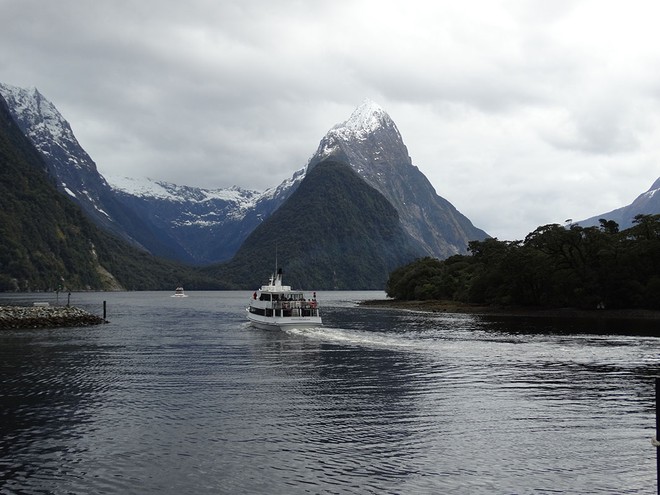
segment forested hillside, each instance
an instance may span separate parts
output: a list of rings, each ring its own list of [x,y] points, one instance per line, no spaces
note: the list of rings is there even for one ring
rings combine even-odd
[[[430,258],[419,259],[394,271],[388,280],[386,290],[390,297],[407,300],[442,299],[481,304],[589,308],[637,308],[660,309],[660,215],[637,215],[632,227],[620,232],[616,222],[602,220],[599,227],[581,227],[575,224],[568,228],[555,224],[539,227],[522,241],[501,241],[494,239],[471,242],[469,246],[471,255],[457,255],[442,261]]]

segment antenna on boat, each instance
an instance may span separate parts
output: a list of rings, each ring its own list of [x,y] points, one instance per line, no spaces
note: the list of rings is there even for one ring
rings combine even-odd
[[[277,241],[276,243],[276,248],[275,267],[275,271],[273,275],[274,282],[272,282],[276,285],[281,285],[282,281],[282,270],[278,265],[278,250]]]

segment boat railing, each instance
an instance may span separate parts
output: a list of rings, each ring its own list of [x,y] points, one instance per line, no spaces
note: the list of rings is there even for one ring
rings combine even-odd
[[[313,300],[308,301],[296,300],[291,301],[273,301],[273,309],[282,309],[286,310],[291,309],[317,309],[317,301]]]

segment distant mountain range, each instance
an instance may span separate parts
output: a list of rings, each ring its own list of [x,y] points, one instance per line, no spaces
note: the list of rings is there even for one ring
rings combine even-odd
[[[211,190],[177,185],[161,181],[109,176],[108,181],[113,189],[117,201],[148,224],[158,246],[153,252],[164,255],[163,246],[175,253],[169,257],[182,262],[199,265],[227,261],[233,256],[247,236],[266,218],[282,204],[304,176],[304,172],[300,171],[288,181],[275,188],[260,192],[236,188]]]
[[[109,177],[108,181],[117,193],[119,200],[130,209],[137,212],[160,232],[168,232],[174,243],[186,252],[178,258],[182,261],[204,264],[229,260],[236,252],[249,234],[287,200],[311,168],[329,158],[349,164],[360,177],[386,197],[395,208],[404,228],[420,247],[423,254],[444,258],[453,254],[465,253],[469,240],[486,238],[487,234],[474,226],[447,201],[437,195],[426,177],[413,165],[396,126],[387,113],[375,103],[366,101],[353,112],[348,120],[333,127],[326,135],[306,167],[295,172],[293,176],[278,186],[262,193],[235,188],[220,190],[207,190],[174,185],[156,181]]]
[[[0,93],[6,100],[17,123],[42,154],[50,174],[54,177],[57,187],[76,201],[96,224],[155,255],[198,265],[227,261],[233,256],[250,233],[283,204],[299,185],[309,169],[329,157],[347,163],[367,182],[387,198],[397,211],[404,229],[427,255],[442,257],[466,251],[467,242],[472,239],[483,239],[488,234],[476,228],[448,202],[437,195],[426,178],[412,163],[396,126],[386,112],[373,102],[367,101],[360,105],[347,121],[333,127],[322,140],[316,153],[307,165],[277,187],[261,192],[236,188],[210,190],[176,185],[148,179],[103,177],[99,174],[95,163],[78,143],[68,123],[51,103],[36,89],[26,89],[0,84]]]
[[[382,288],[390,270],[419,256],[445,257],[467,252],[467,242],[488,237],[436,191],[411,160],[395,123],[379,105],[365,99],[347,120],[330,128],[307,165],[276,187],[261,192],[235,187],[213,190],[177,185],[150,179],[103,177],[76,139],[67,121],[39,91],[0,84],[0,94],[5,100],[12,119],[37,150],[43,167],[57,189],[81,208],[96,225],[141,251],[199,268],[188,273],[169,267],[178,277],[199,288],[248,288],[264,281],[267,275],[260,267],[272,268],[276,251],[290,278],[302,285],[311,284],[317,288]],[[126,278],[116,277],[117,284],[129,288],[154,287],[155,279],[146,284],[137,272]],[[648,192],[648,208],[654,195]]]

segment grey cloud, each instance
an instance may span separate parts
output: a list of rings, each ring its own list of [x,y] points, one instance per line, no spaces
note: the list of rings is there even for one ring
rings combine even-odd
[[[305,164],[325,132],[368,96],[394,116],[415,163],[445,197],[483,229],[501,238],[518,237],[549,219],[596,215],[584,194],[620,189],[620,197],[633,197],[659,176],[655,163],[660,142],[660,123],[650,115],[657,114],[659,75],[652,62],[660,34],[649,30],[647,43],[628,47],[622,32],[618,57],[610,63],[607,52],[595,42],[610,43],[606,35],[618,9],[639,9],[639,3],[605,9],[613,16],[603,21],[601,3],[592,0],[541,2],[522,0],[477,3],[410,1],[301,2],[294,0],[219,2],[212,0],[159,0],[96,2],[81,0],[4,0],[0,29],[0,72],[5,83],[36,87],[61,110],[102,173],[147,176],[182,184],[221,187],[235,185],[257,189],[272,187]],[[570,174],[578,168],[591,178],[585,192]],[[537,171],[559,163],[540,185]],[[544,206],[536,198],[554,194],[560,199]],[[636,180],[620,181],[626,170],[636,170]]]

